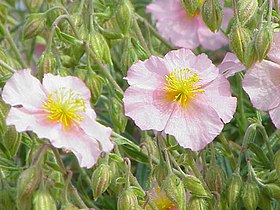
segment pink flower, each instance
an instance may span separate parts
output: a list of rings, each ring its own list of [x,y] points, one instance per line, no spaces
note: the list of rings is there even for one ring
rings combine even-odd
[[[157,21],[156,26],[160,34],[167,39],[168,39],[178,47],[183,47],[191,49],[195,49],[201,44],[203,48],[211,50],[216,50],[220,48],[228,43],[226,36],[220,31],[216,33],[211,32],[205,24],[202,19],[201,15],[199,13],[192,17],[187,14],[184,9],[181,5],[179,0],[154,0],[153,3],[149,4],[146,9],[147,12],[152,14],[152,15]],[[232,15],[232,10],[224,7],[224,16],[222,25],[225,29],[229,20]]]
[[[225,56],[221,64],[219,65],[218,66],[219,72],[225,76],[227,78],[234,75],[236,73],[245,70],[246,68],[238,59],[235,55],[235,54],[228,52]]]
[[[213,140],[223,129],[223,123],[229,122],[233,116],[236,106],[236,98],[231,97],[229,82],[223,76],[219,74],[218,70],[212,63],[204,53],[197,56],[187,49],[179,49],[167,53],[164,58],[155,57],[153,56],[144,61],[140,61],[131,66],[129,70],[126,78],[130,86],[125,92],[124,96],[125,114],[133,119],[138,126],[143,130],[153,129],[157,131],[163,131],[167,134],[173,135],[181,146],[195,150],[200,150]]]
[[[255,108],[265,111],[269,111],[270,116],[273,122],[277,128],[280,128],[280,67],[280,33],[275,33],[274,40],[272,45],[270,51],[267,56],[271,61],[267,60],[263,60],[262,62],[256,64],[249,69],[245,75],[243,82],[243,87],[249,96],[252,103]]]
[[[73,152],[78,159],[81,166],[89,168],[95,164],[102,150],[108,152],[114,147],[110,139],[111,129],[96,122],[96,115],[94,111],[90,106],[90,91],[80,79],[71,76],[63,77],[50,74],[46,74],[43,79],[42,84],[36,78],[31,75],[31,69],[24,69],[16,72],[7,82],[3,90],[2,96],[5,102],[12,106],[6,120],[8,125],[15,125],[17,132],[29,131],[33,131],[37,134],[39,138],[46,138],[50,140],[51,144],[58,148],[64,148]]]

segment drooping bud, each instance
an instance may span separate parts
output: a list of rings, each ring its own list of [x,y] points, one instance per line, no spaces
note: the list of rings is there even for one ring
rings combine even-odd
[[[251,40],[247,45],[247,46],[245,50],[244,59],[243,63],[247,69],[252,66],[252,64],[256,62],[257,60],[257,54],[255,46],[255,44],[254,40]]]
[[[203,197],[209,197],[209,193],[206,191],[201,182],[199,179],[191,175],[187,175],[184,179],[183,182],[186,189],[190,190],[192,195]]]
[[[102,92],[103,88],[104,81],[102,77],[93,72],[89,72],[86,77],[85,80],[85,82],[87,86],[90,90],[91,94],[91,102],[94,104],[96,104]]]
[[[20,145],[22,137],[22,133],[17,132],[14,126],[9,126],[8,125],[7,130],[4,136],[3,142],[7,148],[10,152],[11,155],[13,156],[17,153],[19,145]]]
[[[156,180],[160,187],[161,187],[163,182],[166,178],[168,174],[168,168],[166,163],[164,162],[160,163],[160,164],[155,166],[153,170],[153,174],[156,179]]]
[[[124,35],[128,35],[127,34],[132,24],[132,19],[134,10],[132,5],[130,1],[131,0],[121,0],[118,6],[118,8],[116,14],[116,20],[120,29],[120,30]]]
[[[245,59],[246,53],[246,49],[251,39],[250,33],[249,30],[243,27],[239,24],[238,23],[233,26],[229,35],[229,43],[232,50],[240,61],[241,61],[243,64]]]
[[[266,56],[270,49],[273,38],[273,33],[272,28],[267,26],[260,29],[257,33],[255,39],[255,45],[257,56],[258,61],[262,61]]]
[[[46,18],[45,13],[33,13],[35,14],[30,14],[27,18],[23,27],[23,38],[26,39],[30,39],[38,35],[44,30],[45,26]]]
[[[34,194],[33,201],[33,210],[56,210],[56,204],[54,200],[50,194],[47,190],[39,190]]]
[[[91,181],[92,185],[93,197],[95,200],[104,192],[106,191],[111,182],[112,178],[112,172],[109,165],[107,164],[100,164],[95,170],[92,175]]]
[[[238,1],[238,14],[240,22],[244,25],[250,22],[254,17],[257,12],[258,8],[258,0],[241,0],[243,1]]]
[[[157,146],[155,142],[156,142],[155,139],[154,139],[149,136],[147,136],[141,145],[146,145],[143,147],[142,148],[145,152],[146,150],[148,155],[148,152],[154,157],[159,159],[160,158],[159,155]]]
[[[246,210],[255,210],[257,208],[259,200],[260,200],[260,190],[258,186],[255,182],[251,181],[248,181],[245,185],[242,191],[242,195],[241,195],[243,203],[244,207],[245,205]]]
[[[110,101],[110,114],[112,122],[114,127],[117,131],[118,132],[124,132],[125,128],[126,128],[127,120],[126,116],[124,114],[124,110],[123,103],[116,97],[112,97]]]
[[[224,186],[223,186],[225,182],[225,174],[223,170],[220,166],[216,165],[211,165],[207,170],[205,174],[205,181],[207,185],[208,186],[210,191],[214,191],[219,193],[219,195],[222,191]]]
[[[196,12],[199,5],[198,4],[198,0],[180,0],[181,4],[189,16],[194,16]]]
[[[189,201],[187,207],[187,209],[194,210],[208,210],[208,205],[205,199],[200,197],[192,196]]]
[[[161,186],[162,190],[164,190],[168,198],[181,210],[186,209],[186,196],[184,187],[183,183],[179,177],[174,174],[169,174],[164,181],[163,181]]]
[[[266,184],[264,188],[266,194],[271,198],[278,200],[280,200],[280,187],[278,185],[274,184]]]
[[[232,209],[238,200],[240,196],[241,192],[241,190],[243,183],[241,178],[239,174],[235,173],[233,173],[229,180],[227,184],[226,192],[226,196],[229,207],[229,209]]]
[[[220,2],[219,0],[205,0],[202,7],[202,16],[203,20],[208,27],[212,32],[215,32],[219,30],[222,22],[223,14],[223,7]]]
[[[275,153],[274,158],[274,165],[279,178],[280,178],[280,149]]]
[[[149,56],[145,49],[142,47],[139,41],[132,37],[131,40],[133,46],[135,51],[137,54],[139,58],[139,59],[143,60],[148,59]]]
[[[43,2],[43,0],[25,0],[25,4],[27,8],[30,12],[37,12],[41,6]]]
[[[43,53],[42,53],[39,59],[37,66],[38,69],[37,76],[41,81],[44,75],[45,74],[50,73],[54,73],[56,68],[56,59],[52,52],[48,50],[47,50]]]
[[[125,74],[126,76],[128,70],[132,64],[138,60],[138,57],[136,51],[135,51],[131,42],[131,39],[128,37],[127,36],[124,40],[123,51],[121,58],[121,70],[124,76]]]
[[[134,210],[138,210],[139,208],[137,197],[135,194],[133,189],[129,188],[128,188],[124,190],[123,190],[119,196],[117,204],[118,208],[118,210],[127,210],[129,209]]]

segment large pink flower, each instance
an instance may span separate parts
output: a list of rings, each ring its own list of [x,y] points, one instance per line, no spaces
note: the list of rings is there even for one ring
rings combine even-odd
[[[280,33],[275,33],[274,40],[271,47],[270,51],[267,56],[271,61],[267,60],[263,60],[261,63],[257,63],[248,70],[245,75],[243,82],[243,87],[249,96],[252,103],[255,108],[265,111],[269,111],[270,116],[272,120],[276,127],[280,129]]]
[[[180,0],[154,0],[151,4],[147,6],[146,11],[152,14],[152,15],[157,21],[156,26],[160,34],[167,39],[168,39],[178,47],[183,47],[191,49],[194,49],[200,45],[206,49],[212,50],[216,50],[220,48],[228,43],[226,36],[220,31],[216,33],[211,32],[208,28],[203,21],[201,16],[199,13],[192,17],[187,14],[184,9],[180,3]],[[222,26],[226,28],[229,20],[232,15],[232,10],[228,8],[224,8],[224,16]]]
[[[96,122],[96,115],[89,102],[90,98],[90,91],[80,79],[71,76],[63,77],[50,74],[46,74],[43,79],[42,84],[36,78],[31,75],[31,69],[24,69],[16,72],[7,82],[3,90],[2,96],[5,102],[12,106],[9,113],[6,121],[8,125],[15,125],[17,132],[29,131],[33,131],[37,134],[39,138],[47,138],[56,148],[64,148],[72,151],[78,159],[81,166],[89,168],[94,165],[102,150],[108,152],[114,147],[110,139],[111,129]]]
[[[168,53],[164,58],[151,56],[148,60],[136,62],[129,70],[126,78],[130,86],[125,92],[124,96],[125,114],[133,119],[138,126],[143,130],[147,130],[152,129],[173,135],[181,146],[195,150],[200,150],[215,138],[221,131],[223,127],[223,123],[229,122],[233,116],[236,106],[236,98],[231,97],[229,82],[223,76],[219,74],[218,70],[212,63],[204,53],[197,56],[187,49],[179,49]]]

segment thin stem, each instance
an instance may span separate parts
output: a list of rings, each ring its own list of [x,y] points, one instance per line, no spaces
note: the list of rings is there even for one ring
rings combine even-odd
[[[241,120],[241,127],[243,132],[245,132],[247,125],[247,120],[245,114],[243,102],[243,96],[244,92],[243,94],[242,83],[241,85],[242,81],[242,75],[240,74],[238,74],[236,79],[237,79],[238,96],[239,97],[238,100],[238,107]]]
[[[17,71],[10,66],[1,60],[0,61],[0,66],[1,66],[8,70],[9,72],[14,73]]]
[[[58,9],[62,10],[65,14],[69,14],[67,10],[63,7],[59,6],[55,6],[49,9],[45,12],[44,13],[46,14],[54,10]]]
[[[267,20],[268,20],[268,24],[270,27],[271,23],[272,9],[272,0],[269,0],[268,2],[268,6],[269,8]]]
[[[237,5],[238,0],[233,0],[232,3],[233,3],[234,17],[236,18],[237,22],[239,22],[238,7],[238,3]]]
[[[226,140],[226,135],[225,137],[224,133],[221,133],[218,138],[228,154],[229,162],[231,166],[232,169],[234,170],[236,166],[234,155],[233,155],[231,147],[227,139]]]

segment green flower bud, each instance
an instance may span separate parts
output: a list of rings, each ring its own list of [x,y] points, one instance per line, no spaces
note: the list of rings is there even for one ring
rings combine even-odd
[[[183,182],[186,189],[190,190],[193,195],[201,197],[209,197],[209,193],[206,191],[201,182],[199,179],[191,175],[187,175],[184,179]]]
[[[273,33],[272,28],[268,27],[262,27],[257,33],[255,39],[255,45],[258,61],[260,61],[264,59],[269,51],[271,46],[271,44],[273,40]]]
[[[93,196],[95,200],[104,192],[106,191],[111,182],[112,178],[112,172],[109,165],[105,164],[100,164],[95,170],[92,175],[91,182],[92,182],[92,186]]]
[[[125,35],[127,35],[128,32],[131,27],[132,23],[132,19],[134,11],[133,7],[134,8],[129,0],[121,0],[116,13],[116,20],[120,29],[121,32]]]
[[[226,196],[229,207],[229,209],[232,209],[238,200],[240,196],[241,192],[241,190],[243,183],[241,178],[239,174],[235,173],[233,173],[229,180],[227,184],[226,192]]]
[[[168,168],[166,163],[164,161],[163,163],[159,163],[161,164],[155,166],[153,170],[153,175],[155,176],[156,180],[160,187],[162,186],[163,181],[167,178],[168,172]]]
[[[250,33],[249,30],[243,27],[239,24],[237,24],[233,26],[229,35],[229,44],[232,50],[240,61],[241,61],[243,64],[245,59],[246,53],[246,49],[251,39]]]
[[[4,186],[0,188],[0,206],[2,207],[6,207],[4,208],[8,210],[12,210],[16,209],[15,202],[12,197],[10,190],[5,187],[7,186]]]
[[[274,165],[279,178],[280,178],[280,149],[275,153],[274,158]]]
[[[257,12],[258,8],[258,0],[241,0],[243,1],[238,1],[238,14],[240,22],[244,25],[250,22],[254,17]]]
[[[14,126],[9,126],[8,125],[7,130],[4,136],[3,142],[9,151],[12,156],[16,155],[17,152],[22,139],[22,133],[17,132]]]
[[[222,22],[223,14],[223,7],[220,2],[219,0],[205,0],[202,7],[202,16],[203,20],[208,27],[212,32],[215,32],[219,30]]]
[[[246,210],[256,210],[258,203],[260,199],[260,190],[258,186],[255,182],[249,181],[245,184],[245,185],[242,191],[241,198],[242,196],[243,205],[245,206]]]
[[[0,98],[0,136],[4,135],[6,133],[8,125],[7,127],[6,123],[6,118],[8,114],[9,110],[9,106],[4,102],[2,98]]]
[[[207,185],[208,186],[210,191],[214,191],[219,193],[219,195],[222,191],[224,187],[225,179],[225,175],[224,171],[220,166],[216,165],[211,165],[207,170],[205,174],[205,181]]]
[[[56,59],[52,52],[48,50],[41,54],[41,55],[37,64],[38,72],[37,71],[37,76],[41,81],[44,75],[45,74],[50,73],[54,73],[56,68]]]
[[[38,35],[44,30],[45,26],[46,19],[45,17],[45,13],[35,13],[28,16],[23,27],[23,38],[26,39],[30,39]]]
[[[189,16],[194,16],[196,12],[199,5],[198,2],[198,0],[180,0],[181,4]]]
[[[271,198],[278,200],[280,200],[280,187],[278,185],[274,184],[266,184],[264,188],[266,194]]]
[[[104,81],[102,77],[93,72],[89,72],[86,78],[85,77],[85,82],[87,86],[90,90],[91,94],[91,102],[94,104],[96,104],[102,92],[103,88]]]
[[[132,37],[131,40],[133,46],[135,51],[137,54],[139,58],[139,59],[144,60],[149,58],[149,56],[146,51],[141,45],[139,41]]]
[[[115,129],[119,132],[124,132],[125,128],[126,128],[127,120],[126,116],[124,114],[124,108],[122,102],[116,97],[112,97],[110,101],[110,113],[111,119]]]
[[[37,12],[41,6],[43,2],[43,0],[24,0],[25,2],[25,4],[27,8],[30,12]]]
[[[251,40],[248,44],[245,50],[244,59],[243,64],[244,62],[245,67],[247,68],[251,67],[251,65],[257,61],[257,54],[255,46],[255,44],[254,40]]]
[[[129,188],[128,188],[121,192],[121,194],[119,196],[117,204],[118,208],[116,209],[121,210],[129,210],[127,209],[134,210],[138,210],[139,208],[137,197],[135,194],[133,189]]]
[[[35,193],[33,199],[33,210],[56,210],[56,204],[54,200],[48,191],[44,190],[40,190]]]
[[[123,54],[122,52],[121,63],[121,70],[124,76],[125,75],[127,74],[127,70],[131,67],[132,64],[138,60],[138,57],[136,51],[135,51],[131,42],[131,39],[127,37],[127,38],[124,39]]]
[[[161,187],[165,192],[167,196],[179,209],[180,210],[185,210],[186,208],[186,194],[183,183],[179,177],[174,174],[171,174],[166,177],[166,178],[162,183]]]
[[[259,201],[262,201],[258,203],[258,207],[259,207],[264,210],[273,210],[272,207],[271,203],[271,199],[267,196],[263,190],[261,190],[260,193],[260,197]]]
[[[152,138],[148,136],[144,139],[146,140],[141,144],[146,146],[141,148],[145,151],[147,151],[147,155],[148,153],[148,152],[154,157],[158,159],[160,158],[159,155],[157,146],[155,142],[156,142],[155,139]]]
[[[189,201],[187,207],[187,209],[192,210],[208,210],[208,205],[206,201],[205,200],[205,199],[198,197],[192,196]]]

